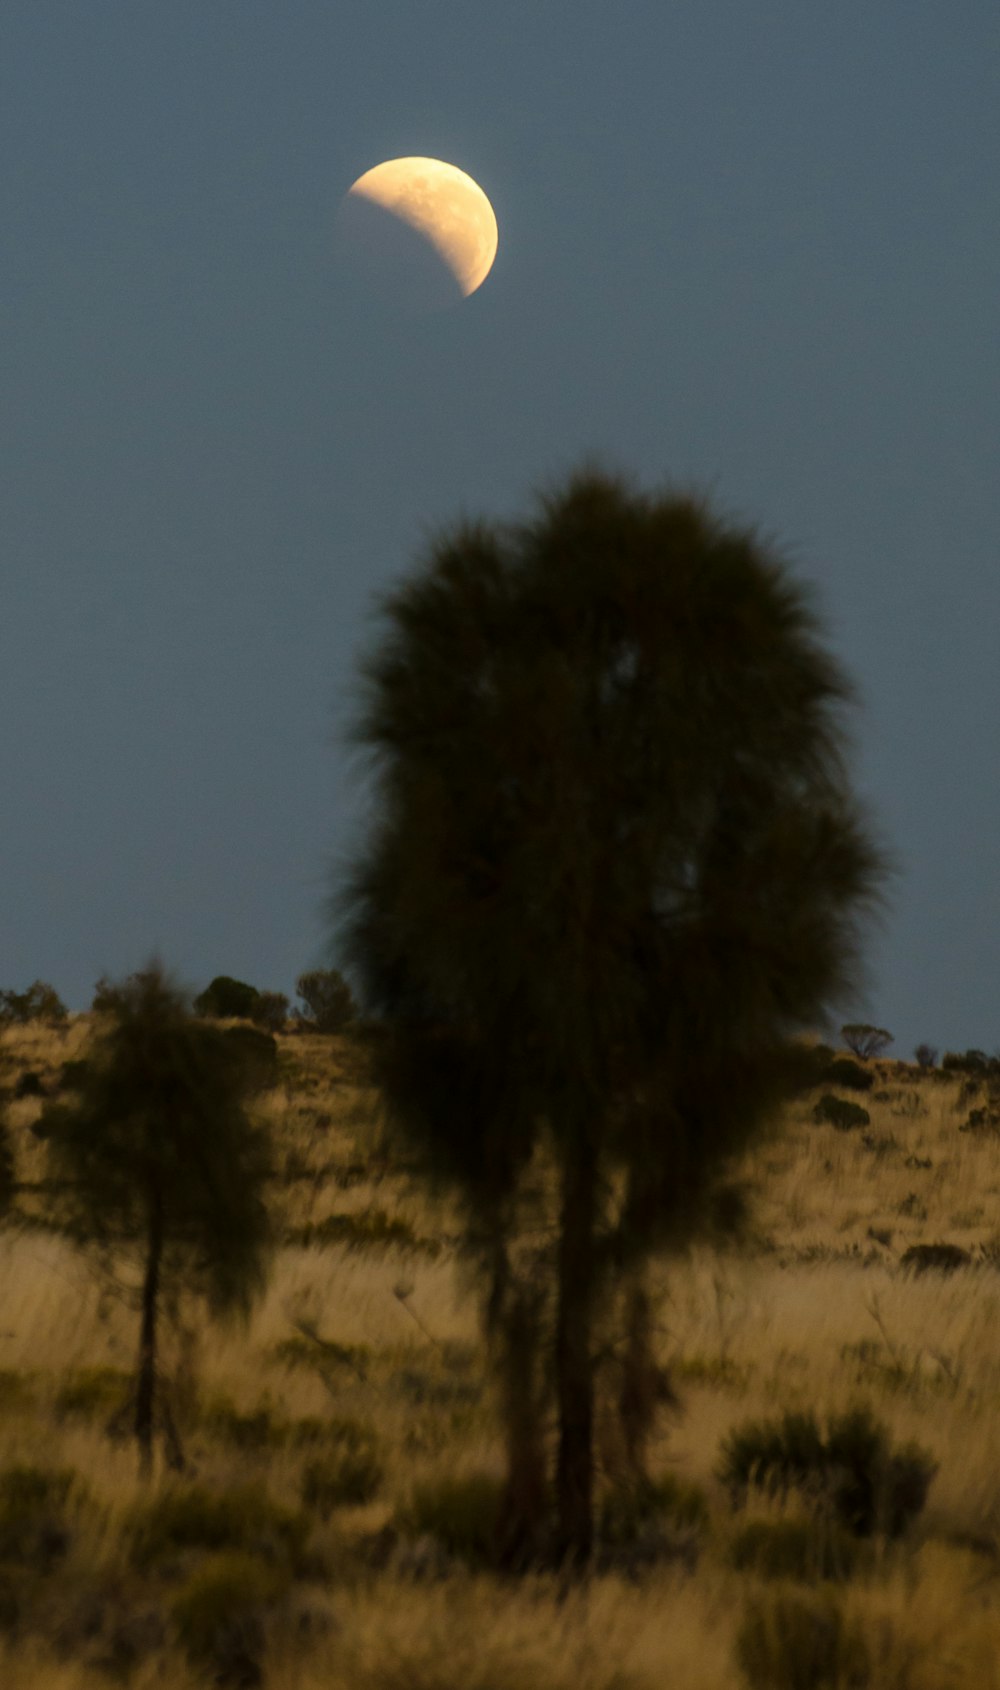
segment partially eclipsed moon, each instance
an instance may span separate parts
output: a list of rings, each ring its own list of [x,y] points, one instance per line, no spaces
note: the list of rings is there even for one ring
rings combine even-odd
[[[457,167],[431,158],[407,157],[387,161],[366,172],[352,186],[348,194],[366,200],[398,218],[430,243],[467,297],[479,287],[492,267],[498,244],[497,223],[490,201],[475,181]]]

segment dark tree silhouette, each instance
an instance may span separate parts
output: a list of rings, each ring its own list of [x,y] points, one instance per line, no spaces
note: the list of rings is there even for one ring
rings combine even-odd
[[[362,664],[362,705],[344,740],[367,754],[380,805],[359,857],[342,862],[330,906],[336,950],[358,979],[374,1078],[398,1134],[421,1149],[434,1176],[457,1187],[496,1253],[531,1152],[546,1143],[559,1173],[553,1352],[560,1431],[555,1478],[556,1555],[569,1565],[587,1560],[592,1542],[593,1420],[592,1332],[606,1291],[657,1246],[682,1244],[709,1220],[736,1223],[740,1205],[725,1193],[726,1160],[766,1128],[803,1080],[801,1032],[829,1024],[829,1005],[857,998],[862,967],[855,919],[885,900],[878,882],[895,868],[870,837],[848,784],[837,706],[854,702],[853,688],[818,642],[808,593],[757,535],[725,524],[692,497],[646,496],[599,472],[584,470],[513,526],[462,523],[432,542],[421,572],[382,600],[390,631]]]
[[[852,1053],[864,1060],[881,1055],[886,1046],[893,1042],[893,1036],[887,1030],[864,1023],[852,1023],[841,1027],[841,1034]]]
[[[56,1215],[81,1245],[138,1251],[143,1264],[140,1347],[134,1397],[134,1427],[143,1478],[151,1474],[154,1429],[163,1419],[157,1401],[157,1330],[161,1293],[181,1284],[206,1296],[213,1313],[246,1315],[266,1280],[269,1231],[262,1193],[272,1165],[267,1134],[249,1115],[246,1102],[259,1077],[237,1043],[219,1029],[192,1017],[187,999],[156,964],[108,991],[107,1023],[78,1072],[70,1101],[49,1104],[43,1117]],[[167,1434],[177,1440],[167,1417]]]

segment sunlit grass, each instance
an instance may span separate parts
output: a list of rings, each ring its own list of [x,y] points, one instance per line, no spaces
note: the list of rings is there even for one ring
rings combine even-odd
[[[867,1401],[897,1443],[918,1442],[939,1465],[926,1505],[907,1541],[839,1588],[845,1623],[861,1628],[880,1690],[977,1690],[1000,1685],[1000,1465],[997,1241],[1000,1237],[1000,1145],[993,1131],[964,1127],[977,1104],[960,1075],[943,1079],[885,1062],[864,1101],[871,1125],[844,1133],[812,1120],[812,1097],[790,1106],[780,1134],[737,1169],[754,1190],[753,1238],[742,1250],[697,1250],[653,1266],[658,1358],[670,1371],[681,1410],[663,1415],[649,1450],[650,1471],[704,1495],[708,1517],[691,1529],[695,1558],[653,1568],[635,1583],[609,1572],[562,1599],[555,1581],[538,1577],[506,1582],[453,1565],[437,1583],[394,1560],[366,1562],[366,1545],[436,1485],[504,1471],[504,1445],[475,1302],[455,1246],[462,1220],[385,1161],[379,1112],[359,1081],[347,1038],[280,1037],[280,1082],[256,1103],[278,1145],[272,1207],[284,1229],[354,1216],[356,1238],[302,1249],[279,1241],[268,1286],[246,1327],[213,1325],[198,1304],[182,1298],[179,1327],[163,1326],[163,1364],[189,1469],[184,1476],[159,1468],[157,1490],[197,1483],[225,1493],[251,1484],[286,1510],[310,1509],[316,1576],[298,1579],[266,1615],[265,1683],[279,1690],[452,1690],[528,1690],[538,1685],[620,1690],[671,1683],[681,1690],[746,1690],[735,1655],[740,1616],[764,1586],[731,1563],[736,1533],[767,1507],[735,1517],[715,1476],[721,1442],[736,1425],[799,1407],[825,1416]],[[162,1640],[136,1647],[129,1684],[202,1684],[170,1625],[177,1588],[145,1586],[127,1560],[128,1523],[142,1498],[133,1446],[110,1441],[104,1392],[136,1362],[138,1264],[121,1258],[112,1288],[64,1237],[15,1223],[0,1230],[0,1468],[38,1462],[75,1471],[86,1484],[59,1579],[30,1592],[29,1618],[5,1633],[0,1589],[0,1681],[7,1690],[93,1690],[111,1684],[107,1639],[149,1611],[163,1623]],[[44,1147],[31,1131],[45,1099],[10,1097],[18,1075],[30,1069],[54,1096],[63,1063],[85,1053],[89,1022],[74,1017],[63,1030],[23,1027],[0,1034],[0,1075],[20,1181],[44,1180]],[[956,1273],[903,1271],[903,1253],[919,1243],[959,1243],[973,1259]],[[598,1408],[598,1489],[610,1483],[617,1445],[613,1386],[602,1385]],[[379,1213],[440,1244],[436,1258],[388,1236],[365,1242]],[[370,1451],[366,1472],[339,1468],[338,1448]],[[18,1197],[21,1213],[44,1216],[44,1190]],[[238,1585],[241,1563],[218,1572]]]

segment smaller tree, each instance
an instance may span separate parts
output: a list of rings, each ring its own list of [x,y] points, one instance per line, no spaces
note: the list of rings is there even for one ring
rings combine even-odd
[[[10,990],[0,992],[0,1025],[25,1024],[37,1020],[55,1024],[65,1021],[67,1017],[66,1007],[53,987],[43,980],[37,980],[23,993]]]
[[[253,1019],[255,1005],[260,995],[256,988],[246,983],[227,976],[218,976],[213,979],[205,990],[194,999],[194,1009],[197,1015],[217,1019],[237,1018]]]
[[[356,1017],[356,1009],[349,985],[338,970],[317,969],[301,974],[296,984],[296,993],[306,1006],[306,1011],[299,1014],[300,1024],[319,1033],[337,1033]]]
[[[108,1028],[96,1040],[88,1061],[79,1065],[69,1100],[51,1103],[42,1116],[56,1216],[81,1245],[103,1251],[134,1250],[142,1261],[140,1345],[132,1405],[142,1478],[150,1477],[157,1404],[157,1340],[161,1294],[189,1288],[206,1296],[213,1313],[247,1316],[254,1296],[265,1284],[269,1224],[262,1193],[272,1165],[266,1130],[251,1120],[245,1104],[260,1078],[231,1036],[192,1017],[187,1000],[156,964],[111,990]]]
[[[914,1055],[919,1066],[924,1069],[934,1067],[938,1053],[935,1048],[926,1043],[922,1043],[915,1048]]]
[[[264,991],[258,993],[249,1014],[254,1024],[271,1033],[284,1031],[287,1022],[289,1007],[289,998],[281,992]]]
[[[893,1042],[893,1035],[884,1029],[874,1027],[869,1024],[847,1024],[841,1028],[841,1033],[849,1049],[857,1056],[866,1060],[873,1056],[880,1055],[886,1046]]]

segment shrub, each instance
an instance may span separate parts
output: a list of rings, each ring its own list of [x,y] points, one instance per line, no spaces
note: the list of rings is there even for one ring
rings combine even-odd
[[[385,1211],[372,1209],[351,1215],[330,1215],[320,1222],[287,1229],[284,1240],[289,1244],[310,1245],[345,1244],[350,1250],[375,1246],[391,1246],[418,1251],[434,1256],[440,1253],[441,1246],[438,1240],[419,1238],[410,1223],[401,1217],[387,1215]]]
[[[763,1578],[776,1579],[788,1578],[810,1583],[820,1579],[848,1579],[858,1569],[860,1550],[858,1538],[836,1521],[807,1517],[751,1521],[734,1536],[730,1546],[730,1561],[738,1571],[750,1571]]]
[[[274,1036],[255,1026],[243,1025],[225,1029],[221,1036],[243,1073],[249,1088],[255,1090],[265,1090],[274,1086],[278,1080],[279,1066],[278,1048]]]
[[[869,1024],[847,1024],[841,1028],[842,1037],[850,1050],[856,1055],[865,1060],[880,1054],[886,1045],[893,1042],[893,1037],[887,1030],[874,1027]]]
[[[220,1396],[209,1404],[201,1416],[201,1424],[209,1434],[240,1449],[251,1450],[280,1447],[287,1442],[289,1431],[288,1423],[281,1415],[276,1415],[269,1404],[263,1403],[253,1410],[246,1412],[239,1411],[228,1397]]]
[[[895,1453],[890,1452],[888,1433],[867,1408],[857,1408],[829,1420],[826,1439],[821,1438],[814,1414],[787,1413],[781,1421],[755,1422],[733,1431],[724,1442],[717,1474],[736,1504],[744,1498],[750,1485],[783,1498],[793,1489],[818,1504],[831,1506],[838,1522],[856,1535],[866,1537],[881,1529],[891,1538],[899,1537],[923,1506],[936,1465],[927,1453],[911,1443]]]
[[[493,1563],[505,1486],[490,1474],[475,1473],[468,1475],[422,1482],[415,1486],[409,1503],[397,1511],[394,1523],[405,1536],[417,1538],[430,1534],[447,1553],[473,1567],[485,1568]]]
[[[66,1090],[72,1091],[79,1090],[90,1071],[90,1063],[85,1059],[72,1059],[62,1063],[56,1088],[61,1091]]]
[[[937,1050],[926,1043],[922,1043],[914,1049],[915,1059],[922,1069],[933,1068],[937,1059]]]
[[[295,1570],[301,1563],[309,1528],[308,1518],[281,1508],[254,1486],[219,1493],[197,1485],[183,1489],[168,1491],[138,1509],[133,1517],[131,1556],[134,1566],[144,1571],[160,1563],[176,1562],[188,1550],[244,1550]]]
[[[191,1663],[211,1669],[217,1685],[260,1683],[260,1665],[265,1643],[262,1614],[286,1594],[290,1581],[287,1572],[242,1550],[232,1550],[209,1557],[192,1573],[171,1603],[171,1615],[180,1642]]]
[[[28,1466],[14,1466],[0,1474],[0,1564],[5,1562],[47,1573],[65,1553],[69,1545],[69,1535],[65,1523],[65,1505],[70,1491],[77,1481],[73,1469],[51,1470]]]
[[[26,1374],[10,1369],[0,1369],[0,1410],[16,1409],[29,1406],[36,1400],[33,1385],[36,1376],[32,1373]]]
[[[942,1071],[947,1073],[962,1072],[986,1075],[994,1065],[983,1051],[976,1049],[970,1049],[963,1053],[945,1052],[941,1065]]]
[[[218,976],[213,979],[205,990],[194,999],[194,1010],[198,1016],[221,1019],[234,1018],[248,1019],[252,1017],[254,1006],[259,996],[256,988],[241,981],[225,976]]]
[[[289,999],[284,993],[266,991],[258,993],[250,1011],[251,1018],[254,1023],[269,1032],[276,1033],[283,1031],[287,1021],[289,1006]]]
[[[827,1083],[859,1091],[870,1091],[874,1083],[874,1074],[849,1058],[839,1058],[829,1064],[824,1073],[823,1078]]]
[[[708,1505],[704,1492],[697,1486],[685,1483],[669,1473],[658,1479],[630,1485],[617,1486],[602,1499],[597,1511],[597,1532],[601,1543],[614,1547],[625,1546],[633,1542],[650,1528],[666,1522],[678,1528],[703,1528],[708,1522]]]
[[[0,1025],[16,1024],[21,1025],[40,1020],[54,1024],[67,1020],[67,1010],[53,987],[44,981],[37,980],[22,993],[11,990],[0,991]]]
[[[54,1407],[60,1417],[94,1418],[99,1415],[112,1413],[124,1404],[132,1385],[132,1375],[124,1371],[108,1367],[91,1367],[72,1371],[57,1393]]]
[[[839,1131],[847,1131],[870,1125],[870,1115],[864,1108],[847,1100],[841,1099],[830,1093],[823,1095],[812,1111],[812,1118],[818,1124],[829,1123]]]
[[[847,1685],[868,1686],[871,1682],[866,1644],[859,1629],[847,1626],[840,1605],[829,1592],[783,1592],[755,1595],[746,1605],[736,1641],[736,1659],[751,1690],[839,1690]]]
[[[948,1243],[926,1243],[912,1246],[905,1251],[901,1259],[901,1264],[904,1269],[911,1268],[918,1274],[931,1269],[946,1272],[954,1271],[958,1268],[969,1264],[972,1259],[971,1254],[961,1247]]]
[[[300,1488],[303,1505],[317,1512],[325,1522],[336,1507],[361,1505],[371,1501],[378,1491],[382,1477],[382,1467],[373,1446],[345,1450],[339,1453],[318,1458],[308,1463],[302,1472]]]
[[[305,1014],[300,1012],[300,1023],[311,1030],[322,1033],[337,1033],[356,1017],[356,1009],[349,985],[337,970],[313,970],[302,974],[296,982],[296,993],[306,1006]]]

